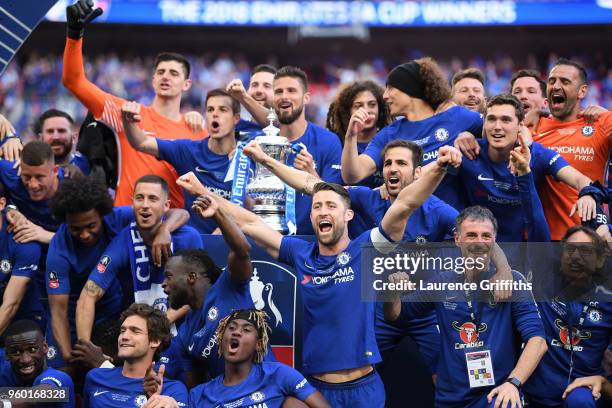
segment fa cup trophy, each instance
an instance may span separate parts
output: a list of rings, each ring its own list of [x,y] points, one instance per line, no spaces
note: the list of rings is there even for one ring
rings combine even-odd
[[[247,186],[247,193],[254,201],[252,211],[263,219],[265,223],[281,233],[285,234],[292,229],[291,222],[287,226],[287,221],[292,221],[286,218],[287,201],[286,186],[281,180],[262,164],[256,162],[256,167],[254,175],[251,179]],[[269,121],[269,125],[263,129],[265,135],[256,137],[255,140],[266,154],[282,163],[286,163],[286,157],[291,148],[287,138],[279,135],[280,130],[273,123],[276,117],[273,110],[271,108],[267,118]],[[288,204],[294,207],[294,199]]]

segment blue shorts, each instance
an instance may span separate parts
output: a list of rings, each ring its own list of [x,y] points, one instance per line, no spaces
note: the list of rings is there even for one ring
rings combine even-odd
[[[325,382],[309,377],[308,381],[323,394],[331,407],[338,408],[384,408],[385,404],[385,393],[382,381],[375,369],[372,372],[364,376],[353,381],[342,383],[331,383]]]
[[[590,389],[586,387],[581,387],[573,390],[567,397],[565,401],[552,405],[538,403],[534,401],[530,401],[529,406],[531,408],[604,408],[604,397],[603,397],[596,401],[593,397]]]
[[[592,395],[592,391],[586,387],[580,387],[573,390],[567,397],[565,401],[564,408],[594,408],[603,407],[603,401],[604,397],[601,398],[596,402]]]

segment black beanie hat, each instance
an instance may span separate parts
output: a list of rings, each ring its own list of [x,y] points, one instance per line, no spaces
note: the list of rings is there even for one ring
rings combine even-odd
[[[420,66],[415,60],[396,66],[389,74],[387,80],[387,84],[413,97],[421,99],[425,99],[425,84],[420,72]]]

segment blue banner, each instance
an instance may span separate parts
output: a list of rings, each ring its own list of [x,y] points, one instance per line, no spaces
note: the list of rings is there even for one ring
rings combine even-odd
[[[561,0],[539,1],[379,1],[268,1],[260,0],[238,1],[178,0],[101,0],[96,2],[106,12],[97,22],[124,23],[163,24],[273,26],[297,26],[308,25],[317,26],[360,25],[376,27],[413,26],[459,26],[602,24],[612,23],[612,0],[594,0],[572,1]],[[74,0],[62,0],[46,17],[53,21],[63,21],[65,17],[65,6]]]
[[[22,0],[18,1],[4,1],[0,2],[0,75],[2,74],[9,63],[30,34],[57,0]]]

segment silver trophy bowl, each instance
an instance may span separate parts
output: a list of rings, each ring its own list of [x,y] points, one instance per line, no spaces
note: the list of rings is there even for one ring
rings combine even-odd
[[[263,219],[265,223],[274,229],[284,234],[287,230],[285,215],[285,206],[286,202],[284,182],[275,175],[268,169],[260,163],[256,163],[255,172],[247,186],[247,194],[253,199],[254,203],[251,210]],[[266,154],[282,163],[285,163],[287,154],[290,150],[291,146],[286,137],[278,136],[279,129],[275,127],[272,123],[274,119],[274,115],[272,111],[268,118],[270,121],[270,125],[264,129],[265,136],[256,137],[255,140]]]

